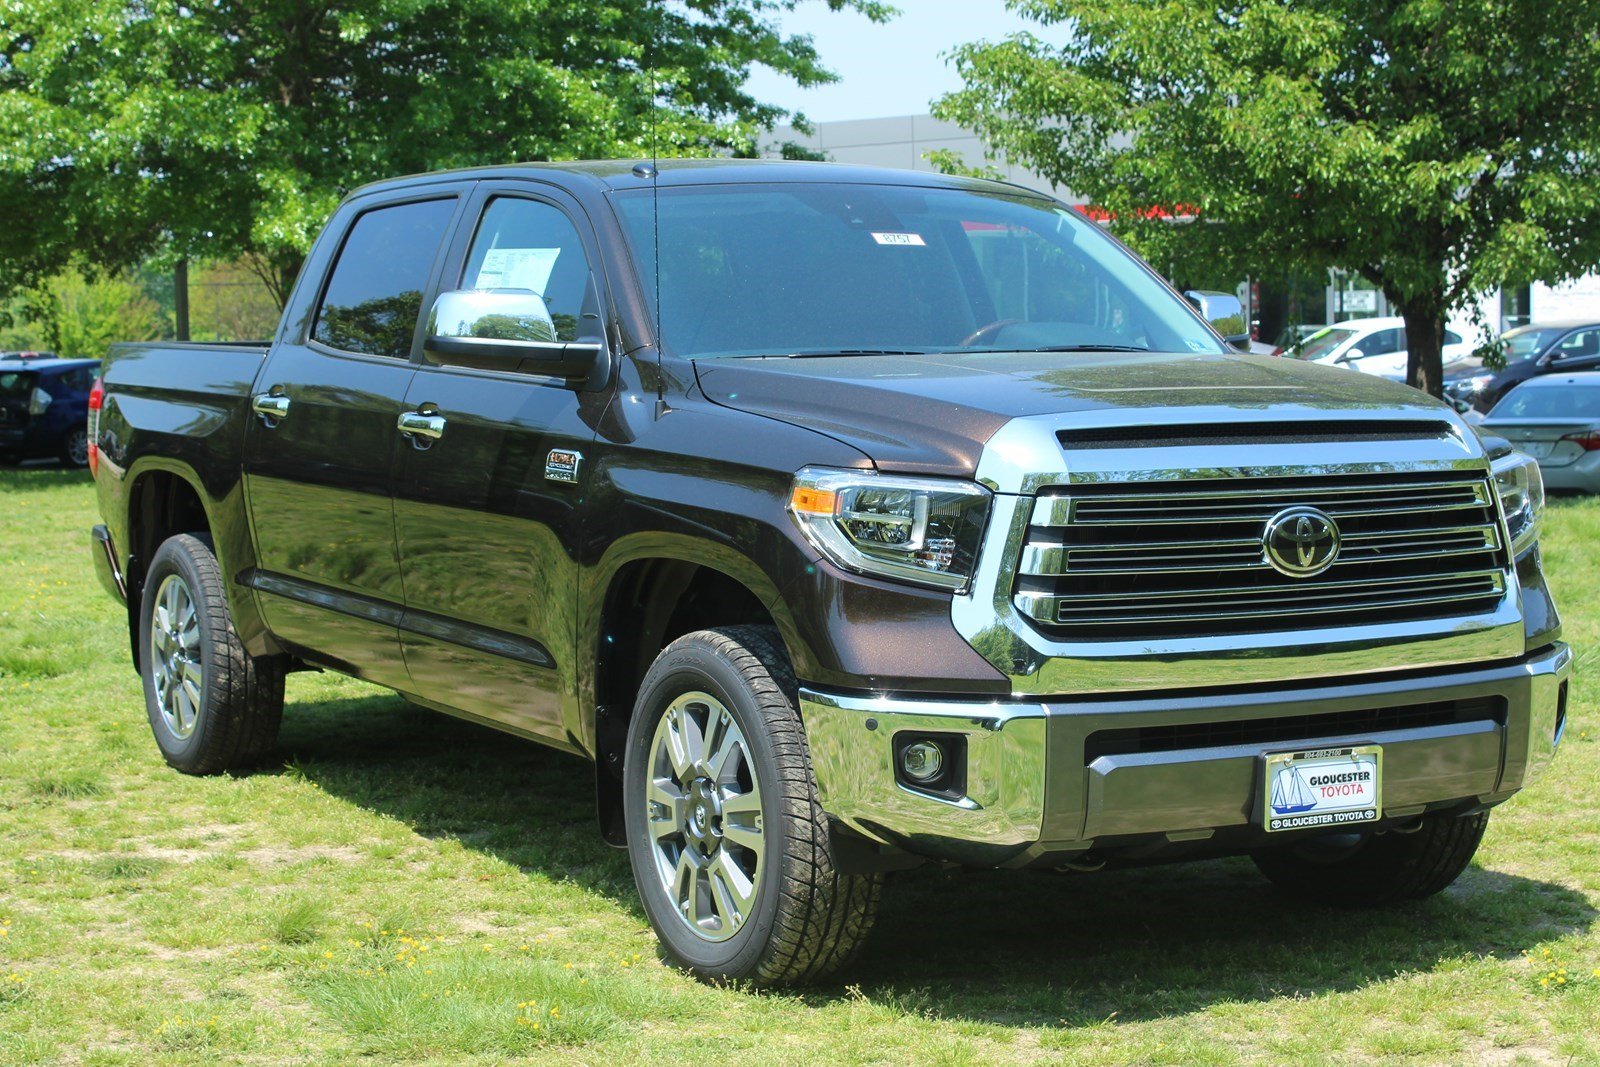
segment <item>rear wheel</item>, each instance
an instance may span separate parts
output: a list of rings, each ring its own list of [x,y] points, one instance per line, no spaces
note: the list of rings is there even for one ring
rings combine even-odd
[[[88,465],[88,442],[86,430],[80,427],[75,429],[64,438],[57,457],[62,465],[71,468],[82,468]]]
[[[155,553],[145,580],[140,612],[141,665],[148,716],[158,746],[169,765],[190,774],[212,774],[248,766],[265,754],[276,740],[283,705],[284,665],[279,657],[253,658],[246,653],[234,629],[228,608],[220,568],[207,540],[186,534],[167,539]]]
[[[704,977],[784,984],[816,980],[852,959],[876,915],[880,877],[842,875],[834,869],[827,818],[819,803],[797,704],[795,680],[773,630],[762,627],[732,627],[689,634],[665,648],[643,680],[625,751],[624,797],[629,856],[644,907],[665,949],[679,964]]]
[[[1415,830],[1357,835],[1326,835],[1255,853],[1253,857],[1260,871],[1281,890],[1298,900],[1348,907],[1371,907],[1425,898],[1444,890],[1465,870],[1480,844],[1490,816],[1485,811],[1465,816],[1439,815],[1423,817]]]

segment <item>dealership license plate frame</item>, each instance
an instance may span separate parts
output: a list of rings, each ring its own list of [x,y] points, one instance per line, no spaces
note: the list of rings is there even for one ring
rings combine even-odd
[[[1262,826],[1267,833],[1278,833],[1296,830],[1357,828],[1376,824],[1382,818],[1384,774],[1382,746],[1377,744],[1343,744],[1272,752],[1263,754],[1259,791]],[[1275,814],[1272,802],[1274,783],[1280,771],[1294,765],[1304,774],[1315,768],[1357,765],[1370,758],[1373,771],[1373,795],[1371,803],[1360,803],[1321,805],[1306,811],[1283,814]],[[1316,816],[1328,816],[1319,821]]]

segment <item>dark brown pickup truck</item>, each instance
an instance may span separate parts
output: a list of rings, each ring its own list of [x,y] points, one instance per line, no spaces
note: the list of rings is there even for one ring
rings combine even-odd
[[[1233,352],[1240,306],[1225,294],[1180,295],[1079,212],[1003,183],[813,164],[682,161],[523,166],[406,178],[356,191],[316,242],[271,345],[115,345],[91,404],[89,443],[104,524],[93,531],[100,577],[124,601],[154,737],[170,765],[198,775],[250,765],[273,748],[288,672],[311,665],[367,679],[435,708],[594,760],[601,833],[629,852],[645,908],[670,957],[701,974],[775,982],[811,980],[844,964],[870,927],[884,872],[922,861],[1071,870],[1248,852],[1271,880],[1310,903],[1376,904],[1438,892],[1469,863],[1489,815],[1551,759],[1562,736],[1570,656],[1540,570],[1538,468],[1420,393],[1366,375]]]

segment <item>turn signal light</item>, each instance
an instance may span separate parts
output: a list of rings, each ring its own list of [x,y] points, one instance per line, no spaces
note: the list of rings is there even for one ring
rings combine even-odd
[[[837,493],[833,490],[801,485],[796,485],[793,489],[791,499],[791,507],[793,511],[808,514],[830,516],[834,514],[837,504]]]
[[[91,476],[98,474],[98,452],[97,443],[100,413],[104,403],[104,389],[102,379],[97,377],[92,386],[88,401],[87,434],[87,458]]]
[[[1586,452],[1600,451],[1600,430],[1590,430],[1582,432],[1566,435],[1561,438],[1562,441],[1569,441],[1577,444]]]

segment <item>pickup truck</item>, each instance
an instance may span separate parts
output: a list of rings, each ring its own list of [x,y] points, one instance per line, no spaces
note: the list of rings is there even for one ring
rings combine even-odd
[[[1304,905],[1381,905],[1436,894],[1467,867],[1493,809],[1551,762],[1564,729],[1571,658],[1539,562],[1542,491],[1537,466],[1421,393],[1368,375],[1237,353],[1208,320],[1239,322],[1239,303],[1224,293],[1188,301],[1094,223],[1053,199],[1003,183],[811,163],[714,160],[508,166],[396,179],[351,193],[314,245],[270,345],[114,345],[92,403],[89,438],[100,512],[92,547],[101,581],[122,601],[155,741],[173,768],[202,775],[248,766],[273,748],[288,672],[318,667],[372,681],[421,704],[592,760],[600,834],[627,851],[644,907],[669,959],[699,975],[775,984],[809,981],[844,966],[869,931],[885,874],[922,862],[1069,871],[1241,854]]]

